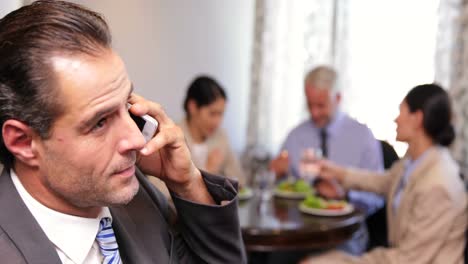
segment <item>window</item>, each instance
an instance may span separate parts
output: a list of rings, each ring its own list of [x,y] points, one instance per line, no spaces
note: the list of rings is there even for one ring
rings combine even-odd
[[[405,143],[395,143],[396,127],[393,121],[399,112],[399,104],[409,89],[420,84],[433,82],[439,0],[414,0],[410,1],[398,0],[336,0],[332,1],[314,0],[273,0],[256,2],[256,24],[253,62],[251,104],[248,137],[249,145],[256,144],[264,146],[275,154],[291,129],[308,116],[303,91],[303,80],[305,73],[315,66],[322,64],[334,65],[339,75],[338,85],[343,93],[341,108],[346,112],[371,128],[376,138],[388,141],[394,145],[399,155],[403,155],[406,149]]]
[[[395,141],[396,131],[396,126],[393,121],[398,114],[399,104],[409,90],[419,84],[434,82],[434,65],[436,42],[438,1],[432,0],[417,0],[409,1],[399,0],[387,1],[355,0],[350,3],[349,32],[349,51],[348,74],[350,82],[349,87],[343,87],[345,101],[343,107],[349,114],[369,126],[377,138],[389,141],[393,145],[400,156],[404,154],[407,145]]]

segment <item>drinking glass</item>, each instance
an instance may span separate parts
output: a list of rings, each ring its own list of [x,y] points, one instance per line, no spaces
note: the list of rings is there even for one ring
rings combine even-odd
[[[319,172],[320,172],[320,168],[318,162],[322,157],[322,151],[318,148],[305,148],[301,154],[301,159],[299,164],[299,168],[300,176],[304,179],[308,181],[312,181],[317,177]]]
[[[261,200],[269,200],[272,196],[275,185],[276,176],[274,172],[270,170],[266,169],[262,170],[260,170],[257,174],[255,178],[256,180],[256,188],[261,198]]]

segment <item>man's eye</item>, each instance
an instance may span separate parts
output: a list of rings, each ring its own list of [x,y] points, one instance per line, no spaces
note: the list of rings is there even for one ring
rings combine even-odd
[[[108,120],[106,119],[108,118],[103,118],[99,120],[96,124],[95,126],[94,124],[93,130],[98,130],[105,126]]]

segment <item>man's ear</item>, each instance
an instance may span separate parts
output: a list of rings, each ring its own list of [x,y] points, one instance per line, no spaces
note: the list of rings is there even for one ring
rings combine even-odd
[[[336,91],[334,97],[335,95],[335,102],[337,106],[341,101],[341,93],[338,91]]]
[[[31,166],[37,166],[37,157],[36,153],[34,149],[33,138],[36,134],[29,126],[22,122],[17,120],[10,119],[5,121],[2,128],[2,135],[4,143],[7,149],[11,152],[15,159],[20,161]]]

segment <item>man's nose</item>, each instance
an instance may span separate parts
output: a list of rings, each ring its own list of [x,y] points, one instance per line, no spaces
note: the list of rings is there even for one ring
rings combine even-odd
[[[118,149],[119,153],[125,153],[129,151],[138,151],[142,149],[146,143],[143,135],[136,124],[131,118],[128,113],[123,120],[122,124],[121,133],[123,133],[122,137],[119,143]]]
[[[317,108],[313,108],[312,107],[311,112],[312,117],[317,118],[320,116],[320,112]]]

